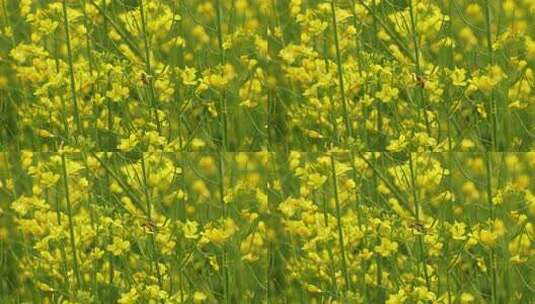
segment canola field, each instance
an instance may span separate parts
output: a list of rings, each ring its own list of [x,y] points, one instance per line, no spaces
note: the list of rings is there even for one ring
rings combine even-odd
[[[535,303],[535,0],[0,0],[0,303],[74,304],[285,303],[475,304]]]

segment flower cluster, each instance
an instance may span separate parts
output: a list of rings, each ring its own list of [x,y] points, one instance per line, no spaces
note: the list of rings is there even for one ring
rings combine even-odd
[[[96,303],[102,301],[114,303],[180,303],[253,302],[290,300],[366,303],[527,303],[534,301],[531,282],[535,255],[535,191],[531,177],[535,169],[535,154],[402,153],[291,153],[287,156],[271,153],[223,153],[219,154],[154,152],[140,153],[26,153],[1,153],[1,252],[4,259],[2,297],[32,300],[37,294],[44,301],[58,301],[62,303]]]
[[[234,151],[261,151],[267,149],[267,66],[270,58],[266,27],[271,9],[265,1],[245,0],[234,3],[227,1],[159,1],[149,0],[129,2],[113,1],[15,1],[1,0],[0,50],[0,93],[2,131],[0,141],[7,150],[57,151],[66,145],[78,151],[145,151],[149,150],[182,151],[212,150],[222,148]]]

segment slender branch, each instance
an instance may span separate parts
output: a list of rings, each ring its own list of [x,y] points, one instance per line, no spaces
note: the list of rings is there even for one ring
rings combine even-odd
[[[342,270],[344,275],[345,281],[345,287],[346,291],[351,291],[351,282],[349,274],[347,265],[345,249],[343,233],[341,218],[341,214],[339,197],[338,192],[338,185],[335,166],[335,162],[333,152],[330,156],[331,160],[331,167],[334,190],[335,202],[337,223],[339,243],[341,249],[342,261]]]
[[[72,101],[74,109],[74,119],[77,127],[77,131],[79,134],[83,134],[82,124],[81,124],[78,106],[78,101],[76,91],[76,86],[75,82],[74,69],[72,49],[70,38],[70,31],[69,26],[67,5],[66,0],[62,0],[63,8],[63,14],[67,47],[69,70],[70,84]]]
[[[347,129],[348,139],[352,138],[352,126],[349,117],[348,109],[346,100],[344,84],[343,71],[343,67],[341,57],[341,53],[339,43],[337,25],[336,11],[336,7],[335,0],[331,0],[332,19],[334,36],[336,52],[336,56],[338,69],[338,73],[339,83],[341,98],[343,109],[344,121]]]
[[[68,176],[65,155],[65,153],[61,153],[61,157],[63,176],[63,180],[65,192],[65,197],[67,205],[68,220],[69,224],[69,228],[70,240],[73,257],[73,266],[76,277],[78,287],[80,288],[82,283],[81,275],[79,270],[77,254],[76,243],[75,239],[74,226],[72,213],[72,209],[69,192]]]

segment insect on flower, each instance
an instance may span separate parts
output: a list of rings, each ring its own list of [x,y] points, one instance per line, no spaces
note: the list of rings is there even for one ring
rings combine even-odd
[[[423,234],[427,234],[431,228],[433,228],[436,222],[436,218],[431,225],[428,226],[430,227],[426,227],[426,225],[419,221],[415,220],[410,223],[409,222],[409,227],[415,230],[419,233]]]
[[[168,221],[168,218],[166,218],[164,222],[160,225],[156,224],[153,219],[145,218],[142,224],[141,225],[146,233],[153,233],[157,232],[162,228],[166,226]]]
[[[417,221],[414,221],[409,224],[409,227],[419,232],[420,233],[425,234],[427,232],[427,228],[421,223]]]
[[[145,84],[145,86],[149,85],[150,81],[150,77],[151,78],[153,77],[149,75],[144,72],[141,72],[141,75],[140,79],[144,86]]]
[[[413,74],[417,83],[420,87],[425,88],[426,83],[427,81],[427,77],[425,75],[421,75]]]

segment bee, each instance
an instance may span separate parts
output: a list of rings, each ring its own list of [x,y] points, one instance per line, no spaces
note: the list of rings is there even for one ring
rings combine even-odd
[[[145,85],[149,85],[149,83],[151,76],[147,74],[144,72],[142,72],[141,75],[141,82]]]
[[[168,221],[168,219],[165,220],[161,225],[157,225],[153,220],[146,218],[148,219],[144,219],[143,223],[141,225],[146,233],[152,233],[159,232],[157,231],[164,227],[165,227]]]
[[[427,232],[427,228],[421,223],[416,221],[409,223],[409,227],[416,230],[420,233],[425,234]]]
[[[425,88],[426,83],[427,81],[427,77],[426,79],[425,75],[416,75],[415,73],[415,79],[417,83],[420,87]]]
[[[156,224],[152,221],[148,219],[144,222],[143,221],[142,228],[143,226],[145,233],[148,230],[149,233],[154,233],[157,229],[157,228]]]
[[[431,228],[432,229],[434,227],[437,221],[436,219],[427,227],[422,223],[416,220],[410,223],[409,226],[410,228],[414,229],[420,233],[425,234],[427,234]]]
[[[144,71],[142,71],[140,77],[140,81],[145,85],[149,85],[151,80],[154,79],[162,79],[163,75],[164,77],[167,70],[168,66],[167,64],[162,70],[162,71],[155,75],[152,75],[148,74]]]

